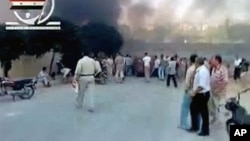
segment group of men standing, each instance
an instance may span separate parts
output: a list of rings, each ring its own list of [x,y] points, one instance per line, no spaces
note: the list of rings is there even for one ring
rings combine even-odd
[[[187,67],[187,60],[184,58],[178,58],[178,56],[177,55],[171,56],[165,56],[162,54],[159,59],[158,56],[155,56],[153,64],[154,64],[153,72],[151,73],[151,62],[153,61],[146,51],[144,58],[143,57],[144,66],[144,70],[146,82],[150,82],[150,78],[151,74],[155,76],[156,76],[161,80],[163,81],[166,80],[166,83],[169,88],[171,80],[176,88],[178,87],[177,80],[177,78],[181,80],[182,79],[184,78],[186,73]]]
[[[221,114],[225,115],[226,111],[224,110],[224,106],[226,102],[227,85],[229,81],[227,68],[222,64],[222,56],[218,55],[213,56],[209,67],[207,63],[206,63],[203,57],[199,57],[195,54],[190,56],[190,65],[187,71],[185,83],[186,84],[185,93],[183,97],[183,101],[182,105],[181,112],[180,128],[186,130],[190,132],[196,132],[200,131],[199,136],[209,136],[209,122],[213,123],[216,121],[221,124],[222,120]],[[188,120],[189,110],[191,117],[191,128],[188,124]],[[211,122],[209,119],[210,115],[212,118]]]

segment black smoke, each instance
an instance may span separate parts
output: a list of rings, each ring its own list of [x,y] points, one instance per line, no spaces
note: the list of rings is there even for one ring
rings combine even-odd
[[[82,23],[87,21],[94,22],[99,22],[107,24],[116,26],[117,24],[117,20],[119,17],[121,11],[119,3],[119,0],[56,0],[56,5],[54,14],[59,17],[63,18],[77,24],[82,24]]]

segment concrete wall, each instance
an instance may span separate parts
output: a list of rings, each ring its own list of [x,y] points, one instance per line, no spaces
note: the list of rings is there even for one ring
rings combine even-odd
[[[10,77],[12,78],[29,77],[33,77],[37,75],[40,71],[43,66],[45,66],[48,68],[49,68],[51,57],[52,59],[52,51],[51,53],[47,53],[43,56],[42,57],[37,59],[36,57],[31,57],[23,56],[18,60],[12,61],[12,68],[9,73]],[[55,58],[55,60],[53,66],[53,71],[56,71],[56,65],[55,63],[58,58],[59,60],[60,55],[58,53]],[[0,71],[1,76],[3,76],[3,72],[1,68]]]

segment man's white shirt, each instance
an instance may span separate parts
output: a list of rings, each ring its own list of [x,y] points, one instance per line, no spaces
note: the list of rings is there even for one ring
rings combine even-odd
[[[198,87],[200,87],[204,89],[200,92],[202,93],[205,93],[211,90],[210,83],[210,73],[206,66],[204,65],[200,66],[199,68],[197,68],[194,79],[193,88],[194,91],[197,90]]]
[[[159,68],[160,63],[160,59],[156,59],[154,65],[155,70],[157,68]]]
[[[150,67],[151,57],[150,56],[146,56],[143,58],[144,66],[149,67]]]
[[[237,67],[239,67],[241,62],[242,62],[242,59],[236,59],[234,62],[234,66]]]

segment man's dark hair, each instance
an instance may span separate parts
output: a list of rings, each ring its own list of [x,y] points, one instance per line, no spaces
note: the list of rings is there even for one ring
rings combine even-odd
[[[215,61],[216,59],[219,63],[220,65],[222,62],[222,57],[219,55],[215,55]]]
[[[158,58],[157,54],[156,56],[155,54],[155,58]]]
[[[161,58],[163,59],[164,58],[164,54],[161,54]]]
[[[199,57],[196,59],[196,63],[200,65],[204,65],[204,61],[205,61],[203,57]]]
[[[129,57],[129,54],[127,54],[126,57]]]
[[[145,52],[145,56],[149,55],[147,54],[149,53]]]
[[[83,56],[89,56],[91,54],[90,51],[86,50],[85,49],[82,53]]]
[[[175,60],[175,57],[171,57],[170,60],[173,61]]]
[[[197,54],[192,54],[190,57],[190,61],[191,63],[195,63],[196,59],[198,56]]]
[[[47,67],[43,67],[42,70],[42,71],[46,71],[47,69]]]

